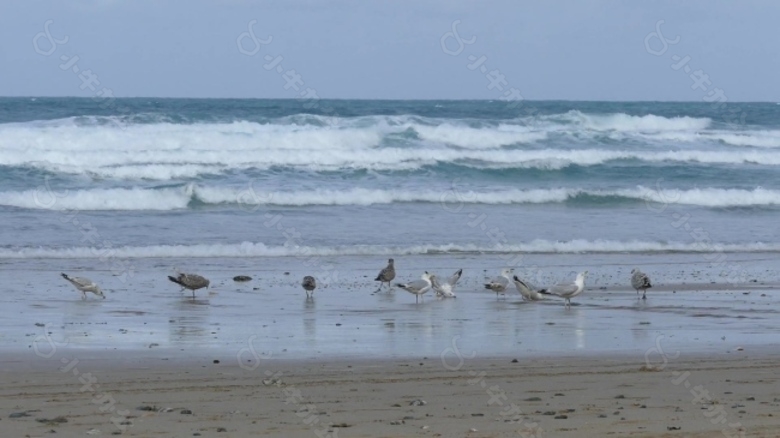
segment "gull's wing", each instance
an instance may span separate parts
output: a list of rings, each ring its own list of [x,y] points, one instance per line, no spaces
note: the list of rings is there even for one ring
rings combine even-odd
[[[642,272],[637,270],[632,274],[631,281],[632,286],[636,289],[641,289],[651,287],[650,279],[646,274]]]
[[[531,299],[532,291],[528,285],[518,277],[514,275],[513,279],[516,287],[518,291],[524,299]]]
[[[461,277],[462,273],[462,269],[460,269],[452,275],[448,280],[447,282],[449,285],[454,286],[458,281]]]
[[[182,284],[185,285],[189,288],[200,288],[209,286],[209,280],[202,276],[195,274],[182,274],[178,277]]]
[[[91,289],[96,287],[97,285],[88,278],[80,277],[71,277],[63,273],[60,275],[80,290],[85,289]]]
[[[409,283],[398,285],[409,292],[417,293],[429,287],[431,285],[427,281],[421,280],[416,280]]]
[[[382,269],[376,278],[375,281],[380,281],[387,282],[392,281],[395,277],[395,272],[394,267],[393,267],[389,265],[388,266]]]
[[[574,293],[578,290],[578,286],[574,283],[562,283],[552,286],[548,291],[549,293],[560,296],[564,296],[570,295]]]
[[[85,288],[88,288],[96,286],[94,282],[93,282],[89,279],[82,277],[70,277],[71,282],[78,286]]]
[[[495,278],[490,282],[485,285],[487,289],[488,288],[494,290],[498,289],[499,290],[503,290],[507,287],[508,283],[508,279],[506,277],[500,276]]]

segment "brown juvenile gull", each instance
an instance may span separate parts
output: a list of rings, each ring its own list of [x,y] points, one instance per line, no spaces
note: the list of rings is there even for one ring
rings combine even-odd
[[[522,280],[516,275],[513,278],[514,283],[518,291],[521,295],[524,301],[538,301],[544,298],[542,294],[540,293],[538,288]]]
[[[388,291],[391,287],[391,281],[395,278],[394,259],[390,258],[388,261],[388,265],[384,268],[383,268],[375,279],[375,281],[380,281],[380,285],[377,291],[381,290],[384,283],[388,283]]]
[[[585,279],[588,275],[588,271],[583,271],[577,275],[575,282],[557,284],[548,289],[543,289],[539,291],[539,293],[559,296],[565,299],[565,307],[571,307],[571,298],[577,296],[583,292],[585,287]]]
[[[195,290],[203,288],[208,287],[210,283],[208,279],[196,274],[191,274],[181,273],[176,277],[168,276],[169,280],[180,285],[183,288],[180,290],[189,289],[192,291],[193,299],[195,298]]]
[[[503,294],[507,287],[510,281],[509,275],[510,275],[513,269],[506,268],[501,271],[501,275],[492,280],[488,283],[484,283],[484,287],[495,292],[497,297],[499,293]]]
[[[432,286],[437,296],[441,297],[450,298],[457,298],[454,292],[454,288],[457,282],[460,278],[462,274],[462,269],[458,269],[445,283],[440,282],[437,276],[432,274],[431,277]]]
[[[631,279],[631,283],[632,287],[634,287],[638,294],[641,289],[643,293],[642,299],[646,299],[646,290],[652,287],[649,277],[644,273],[639,270],[639,268],[636,268],[631,271],[632,274]]]
[[[305,276],[303,279],[302,286],[305,290],[307,295],[307,299],[311,294],[313,296],[314,291],[316,288],[316,281],[314,277],[310,276]]]
[[[80,277],[69,277],[66,273],[61,273],[61,276],[75,286],[78,290],[82,292],[82,300],[86,300],[86,292],[90,292],[105,299],[105,296],[101,289],[97,284],[86,278]]]
[[[419,297],[431,289],[432,285],[431,278],[431,274],[426,272],[421,276],[421,280],[412,281],[412,282],[403,284],[399,282],[395,285],[411,293],[416,295],[416,302],[419,302]]]

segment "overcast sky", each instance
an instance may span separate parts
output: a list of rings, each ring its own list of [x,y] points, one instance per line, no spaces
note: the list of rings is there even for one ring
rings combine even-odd
[[[600,100],[675,100],[700,101],[711,92],[724,94],[730,101],[780,101],[780,33],[780,1],[684,1],[648,2],[583,0],[575,1],[497,1],[434,0],[398,1],[339,0],[323,1],[286,0],[3,0],[0,4],[0,96],[93,96],[105,87],[119,97],[199,97],[294,98],[308,89],[323,98],[442,99],[496,99],[513,88],[527,99]],[[79,75],[89,69],[101,83],[83,82]],[[655,34],[659,20],[666,48]],[[252,29],[258,46],[247,31],[250,20],[257,20]],[[246,31],[242,41],[245,55],[237,48],[237,39]],[[697,72],[708,76],[695,82],[690,76]],[[455,28],[463,44],[452,34],[454,21],[461,21]],[[491,71],[499,75],[488,89]],[[44,25],[50,19],[48,37]]]

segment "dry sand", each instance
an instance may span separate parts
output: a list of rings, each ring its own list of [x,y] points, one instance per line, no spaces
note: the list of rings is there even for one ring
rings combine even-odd
[[[461,359],[451,350],[446,350],[443,358],[288,362],[270,359],[251,362],[248,355],[240,367],[235,356],[213,364],[213,358],[185,359],[161,356],[120,360],[109,355],[79,361],[72,369],[62,371],[64,357],[29,361],[5,354],[1,356],[0,425],[1,437],[73,437],[120,435],[138,437],[236,437],[263,436],[298,437],[399,437],[411,436],[450,437],[593,437],[616,436],[649,437],[777,437],[780,433],[777,356],[745,351],[706,357],[667,354],[668,364],[659,370],[663,358],[654,350],[646,357],[629,356],[527,359]]]

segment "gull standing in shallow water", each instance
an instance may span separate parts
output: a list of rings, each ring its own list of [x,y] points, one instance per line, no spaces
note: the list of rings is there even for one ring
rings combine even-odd
[[[375,281],[380,281],[380,285],[377,291],[381,290],[384,283],[388,283],[388,290],[392,289],[391,288],[391,281],[395,278],[394,259],[390,258],[388,261],[388,265],[380,271],[378,275],[375,279]]]
[[[421,280],[417,280],[406,284],[398,283],[395,285],[411,293],[416,295],[416,302],[419,302],[419,297],[431,289],[432,285],[431,279],[432,275],[426,272],[421,276]]]
[[[538,291],[540,290],[529,283],[525,282],[515,275],[513,278],[514,283],[518,291],[521,295],[524,301],[536,301],[543,300],[543,295]]]
[[[302,282],[302,286],[306,292],[307,296],[307,298],[310,297],[310,292],[312,297],[314,292],[316,288],[316,281],[314,277],[310,276],[305,276]]]
[[[643,293],[642,299],[646,299],[646,289],[653,287],[652,286],[649,277],[644,273],[639,270],[639,268],[636,268],[631,271],[631,283],[632,287],[636,290],[638,294],[641,289]]]
[[[563,283],[557,284],[548,289],[543,289],[538,292],[544,294],[555,295],[564,298],[566,301],[566,307],[571,307],[571,298],[577,296],[583,292],[585,287],[584,281],[589,271],[585,271],[578,274],[575,281],[571,283]]]
[[[502,271],[500,276],[487,283],[484,284],[484,287],[495,292],[497,297],[499,293],[503,294],[509,284],[510,280],[509,276],[512,272],[512,269],[505,268]]]
[[[191,274],[181,273],[176,277],[168,276],[169,280],[180,285],[182,287],[181,292],[185,289],[189,289],[192,291],[193,299],[195,298],[195,290],[203,288],[208,287],[210,283],[209,280],[202,276],[195,274]]]
[[[432,286],[437,296],[448,298],[456,298],[454,291],[454,287],[460,278],[462,274],[462,269],[458,269],[445,283],[441,283],[436,275],[431,274],[431,280]]]
[[[86,278],[80,277],[69,277],[66,273],[61,273],[61,276],[75,286],[82,294],[82,300],[86,300],[86,292],[90,292],[105,299],[105,296],[101,289],[97,284]]]

